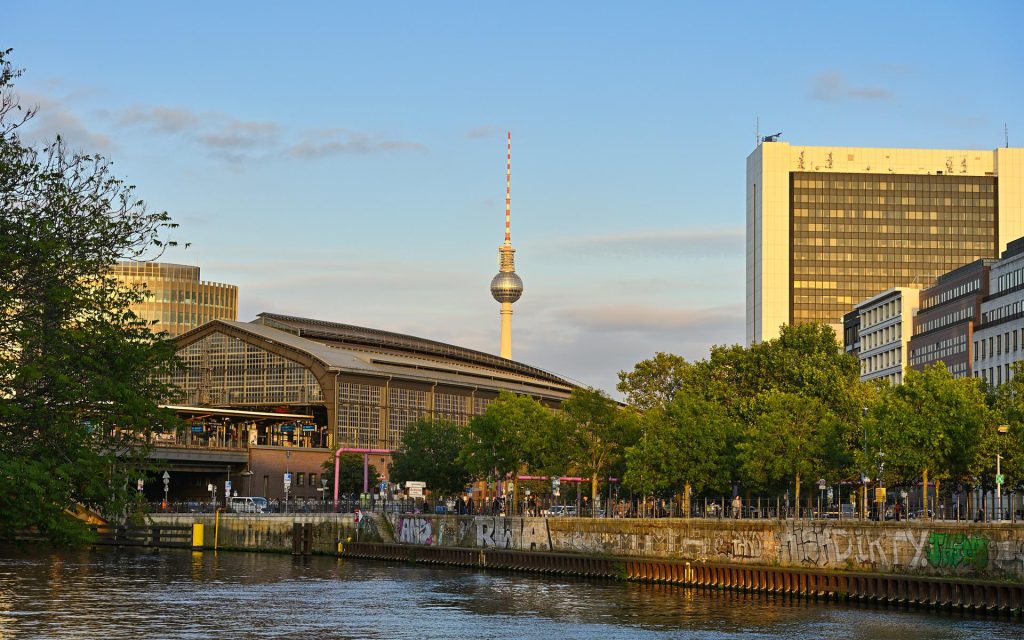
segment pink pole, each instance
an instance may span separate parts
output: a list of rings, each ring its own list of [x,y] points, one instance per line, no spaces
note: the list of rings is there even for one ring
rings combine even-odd
[[[338,448],[335,454],[334,485],[334,510],[337,511],[339,500],[339,489],[338,485],[339,479],[339,467],[340,455],[343,453],[364,453],[364,492],[368,491],[368,455],[373,454],[382,454],[389,455],[394,452],[389,449],[355,448],[346,447]]]

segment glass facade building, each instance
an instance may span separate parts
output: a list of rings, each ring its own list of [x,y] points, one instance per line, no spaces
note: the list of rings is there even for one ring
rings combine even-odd
[[[238,288],[233,285],[201,281],[199,267],[166,263],[138,262],[122,262],[114,266],[113,272],[120,282],[130,286],[144,285],[148,292],[146,300],[131,307],[132,311],[140,317],[154,322],[152,329],[155,333],[164,332],[172,338],[212,320],[237,320],[238,306]]]
[[[894,149],[839,147],[795,147],[783,142],[764,142],[747,158],[747,340],[753,342],[776,336],[780,325],[820,322],[832,325],[838,336],[843,334],[843,316],[857,304],[893,287],[929,288],[940,275],[981,258],[996,258],[1009,241],[1024,234],[1024,149],[998,149],[993,151]]]
[[[263,313],[253,323],[214,321],[177,338],[182,365],[170,379],[180,390],[180,396],[167,399],[171,404],[313,415],[307,432],[270,433],[262,444],[290,447],[355,447],[397,450],[408,426],[421,419],[447,420],[465,426],[474,416],[482,414],[502,390],[533,397],[556,409],[576,385],[548,372],[497,356],[410,336],[316,320]]]

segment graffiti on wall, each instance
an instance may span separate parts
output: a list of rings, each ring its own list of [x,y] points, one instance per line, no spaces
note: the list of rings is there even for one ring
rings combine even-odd
[[[434,545],[433,529],[432,522],[426,518],[405,517],[399,519],[398,534],[398,542],[405,544],[430,545]]]
[[[927,555],[928,563],[933,567],[949,567],[953,568],[970,567],[981,570],[987,567],[989,559],[989,541],[980,535],[950,534],[933,532],[928,535],[928,548]]]

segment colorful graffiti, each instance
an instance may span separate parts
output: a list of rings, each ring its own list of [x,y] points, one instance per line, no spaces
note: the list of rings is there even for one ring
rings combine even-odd
[[[928,537],[927,557],[929,564],[933,567],[971,567],[982,570],[987,567],[989,559],[989,543],[987,539],[980,536],[931,532]]]

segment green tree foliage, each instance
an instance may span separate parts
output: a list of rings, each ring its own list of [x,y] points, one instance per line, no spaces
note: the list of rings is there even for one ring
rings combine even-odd
[[[591,504],[596,504],[600,479],[607,476],[610,469],[622,456],[625,448],[635,440],[637,431],[635,418],[632,414],[622,411],[611,398],[599,390],[578,388],[573,391],[570,398],[563,403],[561,414],[551,423],[562,435],[558,440],[565,443],[565,451],[561,456],[571,468],[581,475],[591,479]]]
[[[502,479],[525,468],[538,468],[550,462],[553,443],[551,439],[553,414],[534,399],[503,391],[482,415],[475,417],[470,423],[465,444],[460,454],[460,460],[468,471],[478,477],[494,477]]]
[[[364,488],[364,455],[359,453],[342,453],[338,458],[338,495],[350,495],[362,493]],[[381,477],[374,465],[369,464],[367,471],[368,488],[371,493],[380,482]],[[330,458],[322,464],[322,468],[329,481],[329,487],[333,487],[334,482],[335,464],[334,458]]]
[[[619,382],[616,387],[625,397],[627,404],[634,409],[643,412],[666,406],[683,386],[690,369],[690,364],[682,357],[659,351],[654,357],[637,363],[631,372],[623,371],[618,372]]]
[[[1005,424],[1008,428],[1007,433],[1001,434],[990,429],[983,430],[987,437],[984,438],[971,470],[972,475],[983,477],[995,473],[995,453],[1002,456],[1001,470],[1006,479],[1006,487],[1024,491],[1024,361],[1014,363],[1013,377],[995,389],[990,396],[991,405],[998,416],[999,424]]]
[[[473,478],[458,455],[466,442],[467,429],[449,421],[421,419],[409,427],[404,433],[399,451],[395,453],[389,474],[392,481],[401,482],[409,480],[426,482],[428,489],[441,495],[459,494]]]
[[[665,408],[649,411],[642,419],[640,439],[627,450],[626,485],[645,495],[666,491],[679,492],[688,484],[695,493],[707,491],[724,492],[735,477],[735,447],[740,427],[721,405],[696,395],[678,394]]]
[[[931,473],[932,478],[963,480],[969,477],[971,464],[976,458],[983,432],[998,425],[998,416],[989,409],[979,380],[975,378],[955,379],[940,363],[926,368],[923,372],[908,370],[902,384],[882,389],[877,403],[871,407],[867,421],[869,458],[861,462],[869,469],[880,453],[884,454],[885,472],[883,478],[906,483]]]
[[[738,446],[740,463],[746,478],[756,486],[765,489],[781,489],[789,481],[795,488],[795,502],[798,506],[802,483],[808,482],[813,474],[825,471],[831,441],[841,433],[837,418],[820,399],[790,392],[769,391],[757,400],[758,412],[756,420],[750,425]]]
[[[85,527],[63,515],[64,509],[78,502],[113,517],[123,512],[134,496],[133,483],[144,462],[147,433],[172,424],[174,416],[156,405],[169,391],[155,375],[167,372],[173,359],[173,347],[150,334],[147,325],[127,309],[145,293],[120,287],[109,272],[115,261],[152,259],[164,247],[163,234],[174,227],[166,213],[149,213],[130,187],[111,175],[109,163],[100,157],[69,151],[60,139],[39,148],[25,145],[19,137],[19,128],[32,114],[19,106],[12,84],[19,74],[9,65],[9,51],[0,53],[0,319],[0,489],[0,541],[12,539],[18,532],[32,530],[61,543],[83,540]]]

